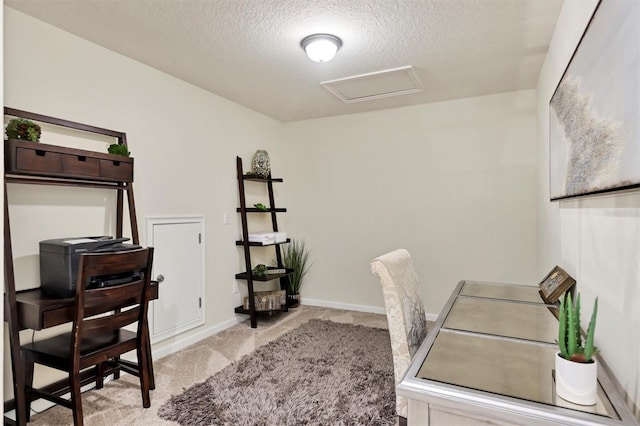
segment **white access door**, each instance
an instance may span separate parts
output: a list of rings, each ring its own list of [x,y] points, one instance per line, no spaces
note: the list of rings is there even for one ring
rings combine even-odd
[[[154,247],[153,278],[159,281],[159,298],[150,304],[149,313],[150,341],[156,342],[176,335],[204,323],[204,217],[157,217],[147,218],[148,245]]]

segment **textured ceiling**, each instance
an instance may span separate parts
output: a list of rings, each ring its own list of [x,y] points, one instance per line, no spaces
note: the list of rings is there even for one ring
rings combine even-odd
[[[163,0],[4,0],[8,6],[269,116],[284,122],[534,88],[563,0]],[[345,104],[321,86],[320,82],[399,67],[413,65],[424,87],[424,92],[349,104]],[[307,59],[299,44],[302,38],[313,33],[332,33],[343,39],[343,46],[332,62],[316,63]]]

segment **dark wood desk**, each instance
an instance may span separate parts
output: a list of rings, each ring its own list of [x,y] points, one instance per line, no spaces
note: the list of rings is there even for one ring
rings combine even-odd
[[[36,288],[16,292],[16,298],[18,314],[18,319],[20,330],[26,329],[41,330],[73,321],[73,310],[74,298],[57,298],[44,295],[40,289]],[[154,300],[158,298],[158,283],[152,280],[150,300]]]

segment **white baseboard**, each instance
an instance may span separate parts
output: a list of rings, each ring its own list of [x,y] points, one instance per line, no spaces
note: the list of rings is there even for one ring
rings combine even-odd
[[[152,348],[153,359],[155,360],[179,351],[206,338],[214,335],[247,319],[245,315],[241,315],[203,329],[185,338],[180,338],[180,335],[176,336],[174,341],[159,348]],[[313,306],[372,313],[381,314],[385,314],[384,308],[370,306],[341,303],[312,299],[303,298],[303,304]]]
[[[208,327],[198,331],[197,333],[192,334],[185,338],[181,338],[177,335],[177,339],[172,342],[157,349],[152,347],[153,360],[159,359],[183,349],[204,339],[214,335],[243,321],[247,319],[237,316],[236,317]]]
[[[154,359],[159,359],[163,357],[179,351],[199,341],[216,334],[245,320],[246,316],[240,315],[233,318],[203,329],[185,338],[178,337],[172,342],[159,348],[152,348],[153,356]],[[303,298],[302,303],[306,305],[330,308],[346,310],[379,314],[385,315],[387,311],[382,307],[352,304],[315,299]],[[438,315],[434,314],[427,314],[426,317],[428,321],[435,321]]]
[[[196,333],[192,334],[185,338],[181,338],[180,335],[176,336],[172,342],[157,348],[152,348],[154,359],[159,359],[163,357],[179,351],[199,341],[216,334],[247,319],[247,315],[238,315],[236,317],[208,327],[200,330]],[[313,306],[372,313],[385,314],[384,308],[362,305],[349,304],[303,298],[303,304]]]
[[[301,303],[304,305],[323,307],[338,309],[372,313],[380,314],[384,314],[386,313],[384,308],[377,307],[373,306],[351,304],[329,301],[315,299],[303,298]]]
[[[365,305],[359,305],[313,299],[303,298],[301,304],[306,305],[331,308],[347,310],[380,314],[386,315],[385,308]],[[438,314],[426,314],[426,319],[429,321],[436,321]]]

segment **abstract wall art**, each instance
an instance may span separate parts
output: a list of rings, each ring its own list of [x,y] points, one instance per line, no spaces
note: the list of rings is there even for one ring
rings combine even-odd
[[[598,194],[640,187],[640,24],[640,2],[636,0],[602,0],[597,7],[550,101],[549,134],[550,197],[552,201],[575,197]]]

